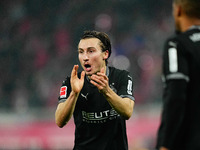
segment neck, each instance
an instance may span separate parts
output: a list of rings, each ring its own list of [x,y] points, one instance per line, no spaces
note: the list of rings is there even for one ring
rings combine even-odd
[[[191,26],[200,26],[200,19],[196,18],[188,17],[189,16],[185,17],[182,19],[181,30],[183,32],[187,31]]]

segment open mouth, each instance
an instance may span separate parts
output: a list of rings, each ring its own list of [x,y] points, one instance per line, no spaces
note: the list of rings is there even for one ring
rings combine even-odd
[[[87,64],[84,65],[86,71],[88,72],[91,71],[91,65]]]

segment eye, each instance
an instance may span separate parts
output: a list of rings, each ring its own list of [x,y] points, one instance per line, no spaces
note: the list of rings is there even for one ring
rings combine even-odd
[[[95,49],[94,48],[90,48],[90,50],[89,48],[87,52],[90,53],[94,53],[95,51]]]
[[[84,52],[82,50],[78,50],[78,53],[81,54]]]

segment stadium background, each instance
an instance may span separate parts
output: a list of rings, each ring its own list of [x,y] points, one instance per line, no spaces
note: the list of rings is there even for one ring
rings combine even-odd
[[[109,61],[109,65],[129,70],[133,74],[134,80],[134,95],[136,99],[136,103],[133,115],[127,123],[127,128],[130,150],[153,149],[155,142],[156,133],[159,123],[162,99],[162,89],[161,74],[162,54],[163,44],[166,38],[173,33],[174,28],[171,13],[171,1],[161,0],[99,0],[38,0],[1,0],[0,3],[0,149],[47,149],[51,150],[60,149],[71,149],[73,145],[74,135],[74,125],[72,120],[63,129],[59,129],[54,122],[54,114],[57,104],[57,98],[62,81],[71,71],[73,65],[78,63],[77,54],[77,44],[80,36],[84,30],[97,30],[107,32],[111,38],[112,42],[112,56]]]

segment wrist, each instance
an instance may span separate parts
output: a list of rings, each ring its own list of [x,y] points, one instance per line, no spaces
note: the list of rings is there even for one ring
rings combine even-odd
[[[103,94],[105,97],[111,97],[113,91],[112,90],[109,86],[107,89],[107,90],[104,91]]]
[[[71,93],[72,96],[78,96],[80,92],[77,92],[72,90]]]

